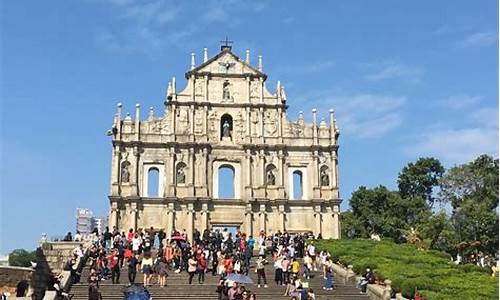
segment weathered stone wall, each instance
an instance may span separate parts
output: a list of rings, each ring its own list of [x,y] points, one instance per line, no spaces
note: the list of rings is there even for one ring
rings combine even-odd
[[[47,288],[47,282],[52,273],[57,273],[61,272],[68,258],[72,255],[72,252],[81,242],[46,242],[37,249],[37,265],[33,277],[33,285],[34,291],[37,295],[42,296]]]
[[[32,280],[34,269],[30,268],[19,267],[11,266],[0,266],[0,286],[3,291],[7,291],[14,295],[17,285],[20,281],[25,280],[30,284],[30,289],[32,286]]]

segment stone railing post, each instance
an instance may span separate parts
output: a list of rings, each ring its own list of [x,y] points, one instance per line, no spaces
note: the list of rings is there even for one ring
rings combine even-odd
[[[391,295],[392,287],[391,288],[392,281],[388,279],[387,278],[384,282],[385,285],[383,295],[383,299],[385,300],[389,300],[391,299]]]
[[[346,276],[344,280],[346,284],[347,283],[350,282],[352,279],[353,278],[357,277],[356,276],[355,272],[353,271],[353,267],[352,265],[348,265],[347,270]]]

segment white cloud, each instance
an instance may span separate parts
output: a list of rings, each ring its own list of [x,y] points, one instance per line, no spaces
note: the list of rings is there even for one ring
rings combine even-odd
[[[312,108],[317,108],[320,113],[328,111],[329,108],[335,108],[339,129],[348,136],[354,138],[380,138],[396,128],[403,122],[403,114],[402,110],[407,101],[406,96],[398,96],[375,94],[367,94],[363,93],[357,94],[346,94],[332,89],[330,90],[318,91],[297,99],[305,100],[300,103],[305,103]]]
[[[478,96],[474,96],[463,94],[458,94],[439,100],[437,104],[456,110],[467,108],[469,108],[478,104],[482,98]]]
[[[470,35],[466,37],[457,43],[458,46],[464,48],[489,46],[495,44],[497,40],[497,34],[487,31],[485,32],[478,32]]]
[[[406,149],[409,153],[421,155],[428,155],[433,156],[450,164],[458,164],[470,161],[484,153],[492,155],[496,157],[498,154],[498,128],[479,128],[451,129],[442,129],[426,132],[421,135],[418,142],[412,146]]]
[[[398,78],[407,80],[411,82],[418,82],[424,71],[420,68],[399,63],[391,62],[386,62],[384,63],[377,63],[369,65],[370,69],[377,69],[365,76],[366,79],[372,81],[377,81],[391,79],[396,79]]]

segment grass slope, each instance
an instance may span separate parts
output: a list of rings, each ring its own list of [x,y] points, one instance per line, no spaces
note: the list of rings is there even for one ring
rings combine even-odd
[[[371,267],[379,278],[392,280],[393,289],[399,290],[407,297],[412,297],[416,289],[427,299],[431,300],[482,299],[498,299],[498,278],[490,276],[489,269],[485,269],[472,265],[464,265],[458,266],[451,262],[451,257],[446,253],[435,251],[421,251],[408,244],[398,244],[388,241],[377,242],[369,240],[352,240],[344,239],[340,240],[322,240],[316,242],[319,250],[326,249],[344,265],[352,264],[356,273],[361,273],[365,268]]]

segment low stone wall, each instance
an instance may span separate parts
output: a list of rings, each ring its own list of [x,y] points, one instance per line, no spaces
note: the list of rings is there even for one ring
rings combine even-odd
[[[386,285],[369,284],[367,287],[367,295],[373,300],[390,300],[391,293],[392,287],[391,288],[392,280],[385,280],[384,283]],[[361,277],[357,276],[353,270],[351,264],[346,268],[338,264],[334,264],[333,269],[334,273],[343,280],[344,283],[356,283],[360,281]],[[410,299],[404,298],[401,294],[397,294],[396,297],[397,300],[408,300]]]
[[[0,286],[2,289],[2,291],[7,291],[13,295],[15,295],[17,285],[20,281],[25,280],[29,283],[29,287],[28,294],[30,294],[33,287],[33,281],[32,283],[34,269],[30,268],[19,267],[11,266],[0,266]]]
[[[37,265],[35,269],[35,273],[33,275],[34,291],[40,300],[45,293],[48,280],[53,273],[61,273],[67,260],[71,256],[74,249],[82,243],[78,242],[44,242],[37,250]]]

